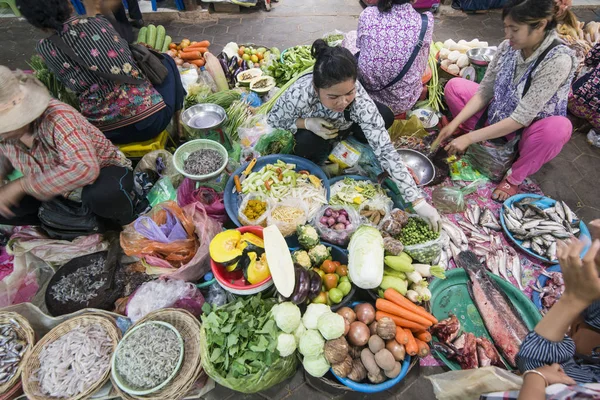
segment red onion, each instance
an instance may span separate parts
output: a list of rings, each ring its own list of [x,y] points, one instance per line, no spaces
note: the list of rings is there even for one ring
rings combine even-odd
[[[340,231],[341,230],[345,230],[346,228],[345,224],[341,223],[338,223],[334,225],[333,229]]]
[[[329,217],[327,223],[329,227],[333,226],[336,222],[335,218],[333,217]]]
[[[348,221],[346,216],[344,215],[340,215],[337,220],[338,223],[342,223],[346,224]]]
[[[331,217],[336,218],[340,217],[339,216],[339,212],[335,211],[332,211],[332,213]]]
[[[320,223],[324,225],[328,224],[328,217],[326,216],[322,216],[319,221]]]
[[[331,217],[332,215],[332,210],[333,209],[329,208],[325,210],[324,215],[326,217]]]

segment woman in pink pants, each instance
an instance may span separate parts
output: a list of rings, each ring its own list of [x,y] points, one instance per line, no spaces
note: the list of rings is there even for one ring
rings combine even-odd
[[[444,141],[461,128],[468,133],[452,140],[445,148],[451,154],[464,153],[471,144],[494,140],[506,143],[519,134],[518,157],[493,193],[493,198],[502,201],[518,192],[518,188],[525,178],[537,172],[541,166],[558,155],[572,134],[572,125],[566,117],[569,91],[578,63],[573,51],[558,40],[555,28],[558,22],[569,21],[570,12],[553,0],[509,0],[503,9],[503,18],[507,40],[501,44],[480,85],[460,78],[451,79],[445,87],[445,99],[454,118],[440,133],[439,140]]]

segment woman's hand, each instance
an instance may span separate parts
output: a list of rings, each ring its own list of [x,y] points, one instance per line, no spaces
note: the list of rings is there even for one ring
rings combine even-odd
[[[546,379],[548,385],[559,384],[571,385],[575,385],[577,383],[565,373],[560,364],[555,363],[550,365],[546,365],[542,367],[536,368],[535,370],[541,373]]]
[[[0,214],[6,218],[14,217],[14,213],[12,211],[10,207],[17,206],[25,194],[25,192],[22,187],[20,180],[17,180],[0,187]]]
[[[600,267],[595,260],[600,252],[600,239],[594,239],[593,243],[583,259],[579,256],[586,243],[579,240],[573,240],[568,245],[562,242],[558,242],[557,254],[565,283],[565,290],[563,297],[577,302],[582,306],[587,307],[595,301],[600,300],[600,280],[599,271]]]
[[[306,118],[304,121],[305,128],[318,136],[326,140],[333,139],[338,136],[338,129],[333,128],[331,124],[324,119],[320,118]]]
[[[423,199],[418,199],[413,204],[413,209],[421,218],[425,220],[433,231],[439,232],[441,228],[441,219],[439,214],[437,210]]]
[[[442,143],[450,137],[454,135],[458,129],[458,126],[454,124],[454,121],[453,121],[449,123],[449,124],[442,128],[435,141],[441,144]]]
[[[456,138],[449,143],[445,148],[449,155],[463,154],[466,150],[472,143],[471,139],[468,133],[464,135]]]

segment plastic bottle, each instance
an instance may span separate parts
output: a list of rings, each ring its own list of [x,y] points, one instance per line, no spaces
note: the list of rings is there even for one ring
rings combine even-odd
[[[203,85],[209,87],[213,93],[217,92],[218,91],[217,86],[214,80],[210,74],[205,68],[206,67],[200,67],[200,69],[198,73],[198,83]]]
[[[600,149],[600,134],[591,129],[588,133],[587,136],[588,141],[592,146],[599,147]]]

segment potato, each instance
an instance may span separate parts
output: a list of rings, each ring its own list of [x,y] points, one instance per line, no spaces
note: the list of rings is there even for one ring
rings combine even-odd
[[[385,344],[383,340],[380,336],[374,335],[370,337],[368,344],[370,350],[374,355],[385,347]]]
[[[380,369],[380,368],[376,362],[376,361],[372,352],[367,348],[366,348],[362,350],[361,355],[361,359],[362,363],[366,369],[369,373],[375,375],[379,373]]]
[[[383,349],[375,354],[374,358],[377,365],[384,370],[392,370],[396,362],[393,355],[388,349]]]

